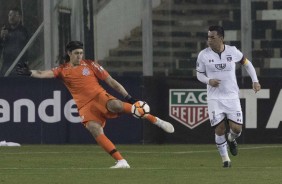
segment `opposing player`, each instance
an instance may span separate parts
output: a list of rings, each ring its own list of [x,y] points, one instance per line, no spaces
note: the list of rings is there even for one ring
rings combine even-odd
[[[61,79],[72,95],[73,98],[76,103],[82,122],[93,136],[98,144],[117,161],[115,165],[110,168],[131,168],[127,162],[117,150],[115,146],[105,135],[103,129],[106,123],[106,119],[118,117],[121,113],[125,113],[130,114],[132,105],[136,100],[132,98],[121,84],[111,77],[107,71],[95,61],[87,60],[83,59],[83,43],[78,41],[71,41],[66,46],[66,59],[65,63],[51,70],[46,70],[42,71],[36,70],[29,70],[28,65],[19,65],[17,69],[17,74],[39,78],[57,78]],[[174,127],[168,122],[164,121],[159,118],[149,114],[146,118],[148,121],[158,126],[168,133],[174,133]],[[103,80],[108,85],[122,95],[127,102],[124,102],[107,93],[103,87],[99,84],[99,80]]]
[[[220,26],[210,26],[208,32],[208,47],[200,52],[197,59],[197,64],[196,68],[198,80],[206,84],[207,84],[207,96],[208,110],[210,122],[215,131],[215,141],[219,152],[222,158],[223,167],[231,167],[231,163],[227,149],[227,144],[228,144],[231,154],[236,156],[238,152],[236,139],[240,136],[242,130],[243,118],[239,96],[239,90],[236,78],[236,64],[238,63],[244,66],[253,82],[252,87],[256,94],[261,88],[255,70],[251,62],[234,46],[224,45],[224,29]],[[230,129],[226,131],[227,127],[226,124],[228,124]]]

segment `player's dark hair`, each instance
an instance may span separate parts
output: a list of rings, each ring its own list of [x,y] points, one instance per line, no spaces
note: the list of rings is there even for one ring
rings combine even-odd
[[[16,7],[13,7],[8,10],[18,12],[18,13],[21,17],[22,13],[22,12],[20,8]]]
[[[71,52],[72,50],[79,49],[83,49],[83,43],[79,41],[70,41],[66,46],[65,51],[66,53],[64,57],[65,61],[65,62],[69,62],[70,60],[70,56],[69,58],[68,52]]]
[[[220,26],[214,25],[213,25],[209,27],[209,31],[216,31],[218,35],[223,37],[224,39],[224,28]]]

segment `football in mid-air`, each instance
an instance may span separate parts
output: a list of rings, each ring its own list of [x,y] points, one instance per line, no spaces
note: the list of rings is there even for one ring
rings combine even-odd
[[[131,110],[132,114],[134,117],[139,119],[144,118],[150,113],[150,106],[144,101],[138,101],[136,102],[132,105],[132,106]]]

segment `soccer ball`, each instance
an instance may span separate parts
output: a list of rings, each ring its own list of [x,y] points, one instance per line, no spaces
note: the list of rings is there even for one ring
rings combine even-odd
[[[150,113],[150,108],[148,104],[144,101],[139,101],[135,102],[132,106],[131,110],[132,114],[134,117],[139,119],[144,118]]]

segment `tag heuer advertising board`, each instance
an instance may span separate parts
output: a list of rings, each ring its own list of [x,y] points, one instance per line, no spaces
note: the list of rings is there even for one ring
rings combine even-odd
[[[170,117],[171,117],[189,128],[192,129],[198,126],[208,120],[207,94],[206,90],[202,89],[170,89],[169,96],[169,113]]]

